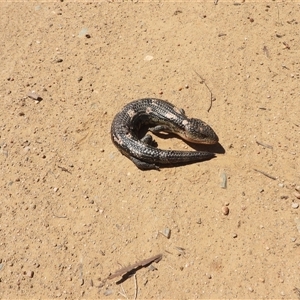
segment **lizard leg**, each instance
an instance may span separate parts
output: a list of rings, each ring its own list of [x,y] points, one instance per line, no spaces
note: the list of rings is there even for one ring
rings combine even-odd
[[[154,141],[152,136],[148,134],[146,134],[142,139],[141,137],[141,142],[142,142],[148,145],[151,145]]]
[[[159,167],[154,164],[145,162],[138,159],[134,157],[130,157],[131,161],[141,170],[159,170]]]

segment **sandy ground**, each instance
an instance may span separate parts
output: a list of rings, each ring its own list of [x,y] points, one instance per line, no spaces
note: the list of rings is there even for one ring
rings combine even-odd
[[[300,200],[296,190],[300,183],[299,135],[300,127],[300,70],[299,3],[266,1],[262,4],[225,2],[220,0],[216,6],[211,0],[204,3],[77,3],[61,2],[1,3],[0,138],[1,189],[0,202],[0,299],[47,299],[52,298],[75,299],[106,299],[267,298],[300,299]],[[214,160],[158,171],[140,171],[114,147],[109,136],[113,116],[129,101],[144,97],[162,98],[184,109],[188,116],[202,119],[212,126],[220,138],[220,150]],[[121,284],[116,283],[121,277],[105,280],[114,271],[161,253],[162,260],[140,270]],[[191,148],[179,138],[161,139],[156,136],[159,148],[186,150]],[[221,180],[225,173],[227,177],[227,189],[221,188]],[[39,102],[27,96],[32,91],[41,97]],[[172,232],[169,238],[160,233],[167,229]],[[229,209],[229,215],[222,214],[226,204]],[[211,93],[215,99],[209,112]],[[274,178],[268,177],[254,169],[264,172]]]

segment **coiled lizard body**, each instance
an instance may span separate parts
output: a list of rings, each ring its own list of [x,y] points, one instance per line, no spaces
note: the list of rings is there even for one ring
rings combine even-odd
[[[205,144],[214,144],[218,142],[218,137],[211,127],[200,119],[188,118],[185,114],[183,110],[166,101],[153,98],[145,98],[128,103],[115,117],[112,123],[111,130],[111,138],[116,147],[126,156],[131,159],[136,166],[142,170],[159,169],[159,165],[169,165],[183,163],[197,162],[210,159],[216,156],[214,153],[199,151],[191,151],[161,150],[151,145],[153,141],[151,135],[146,135],[140,140],[138,134],[142,126],[149,126],[148,130],[154,133],[164,132],[173,133],[190,142]]]

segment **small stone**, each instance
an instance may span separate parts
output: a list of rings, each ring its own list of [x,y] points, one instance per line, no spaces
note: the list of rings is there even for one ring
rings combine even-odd
[[[294,196],[299,199],[300,199],[300,193],[296,192],[294,192]]]
[[[111,295],[113,292],[111,289],[107,289],[104,291],[104,295],[107,296]]]
[[[233,238],[237,238],[237,234],[235,232],[232,236]]]
[[[35,91],[29,91],[27,94],[28,97],[32,99],[37,101],[41,101],[42,99],[42,97],[38,95]]]
[[[58,188],[56,187],[52,189],[54,190],[52,191],[57,192],[58,190]]]
[[[263,284],[265,281],[265,279],[263,278],[259,278],[259,279]]]
[[[153,58],[154,57],[150,55],[146,55],[148,56],[145,56],[144,61],[151,61]]]
[[[24,152],[27,153],[30,151],[30,146],[26,146],[25,148],[24,146]]]
[[[222,208],[222,212],[224,215],[228,215],[229,213],[229,208],[227,206],[223,206]]]
[[[200,217],[196,222],[196,223],[200,225],[201,223],[202,225],[202,221]]]
[[[28,270],[24,272],[24,275],[28,276],[29,278],[33,278],[34,274],[34,272],[30,270]]]
[[[299,192],[300,192],[300,186],[298,186],[294,189]]]
[[[160,233],[165,236],[165,237],[169,239],[171,234],[171,230],[168,228],[164,228]]]
[[[297,209],[299,206],[299,204],[297,203],[292,203],[292,207],[293,209]]]
[[[284,187],[284,184],[283,183],[279,183],[278,186],[282,188]]]
[[[292,242],[295,242],[296,240],[295,236],[294,238],[293,236],[291,239]]]

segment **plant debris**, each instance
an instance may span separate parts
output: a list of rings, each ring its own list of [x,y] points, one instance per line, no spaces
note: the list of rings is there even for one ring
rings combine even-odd
[[[144,260],[138,261],[138,262],[120,269],[116,271],[107,277],[107,279],[112,279],[119,276],[122,276],[121,280],[120,280],[116,283],[120,283],[124,281],[132,275],[138,270],[149,265],[154,262],[158,263],[162,258],[162,254],[158,254],[154,256]]]

